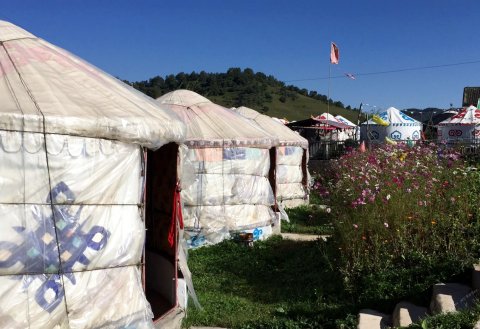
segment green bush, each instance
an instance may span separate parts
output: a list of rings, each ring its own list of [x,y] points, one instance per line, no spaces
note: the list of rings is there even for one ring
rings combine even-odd
[[[328,180],[324,177],[315,183],[314,189],[330,201],[334,215],[335,234],[333,240],[339,252],[339,269],[342,274],[346,289],[352,293],[360,303],[366,305],[395,300],[424,292],[432,284],[449,278],[462,272],[478,259],[480,247],[480,227],[478,220],[480,197],[480,174],[465,164],[454,150],[431,144],[411,147],[404,145],[387,145],[378,147],[366,152],[353,152],[339,159],[333,167],[337,169],[335,175]],[[383,307],[391,307],[390,303],[383,303]]]
[[[460,312],[451,312],[430,317],[429,317],[418,323],[412,324],[406,328],[413,329],[469,329],[473,328],[475,324],[478,320],[480,316],[480,304],[476,304],[473,308],[459,311]]]

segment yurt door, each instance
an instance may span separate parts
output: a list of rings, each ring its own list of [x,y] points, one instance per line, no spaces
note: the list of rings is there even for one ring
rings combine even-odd
[[[170,143],[155,151],[148,151],[147,158],[146,207],[146,217],[145,272],[145,288],[147,299],[151,305],[154,316],[154,321],[159,319],[177,305],[177,222],[177,214],[175,210],[176,198],[179,193],[176,189],[177,183],[177,168],[178,144]]]

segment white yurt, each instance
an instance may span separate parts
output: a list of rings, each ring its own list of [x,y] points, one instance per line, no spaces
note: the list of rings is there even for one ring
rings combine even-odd
[[[361,124],[361,140],[366,140],[372,142],[384,142],[385,138],[387,137],[393,140],[401,141],[412,140],[417,140],[421,139],[422,123],[410,117],[393,107],[391,107],[380,113],[374,118],[368,120]]]
[[[270,160],[270,149],[278,144],[278,139],[272,136],[244,117],[228,109],[214,103],[197,93],[187,90],[178,90],[166,94],[156,100],[162,107],[169,109],[180,117],[187,127],[187,135],[185,143],[188,149],[181,149],[180,153],[182,164],[182,195],[186,240],[189,248],[217,243],[237,232],[253,233],[254,239],[261,239],[270,235],[275,218],[275,213],[273,207],[275,203],[274,196],[270,181],[273,176]]]
[[[348,129],[344,129],[340,138],[342,140],[346,140],[350,139],[352,140],[359,141],[360,139],[360,127],[341,115],[336,115],[335,118],[340,122],[345,124],[350,128]]]
[[[480,142],[480,110],[474,106],[462,109],[460,112],[438,124],[438,139],[446,141],[450,143],[455,143],[459,142],[466,143],[476,143]]]
[[[152,178],[165,187],[165,192],[175,201],[177,156],[176,151],[185,138],[186,128],[175,114],[164,110],[155,101],[68,52],[51,44],[8,22],[0,21],[0,205],[0,324],[4,328],[154,328],[154,322],[180,312],[177,287],[184,288],[177,266],[177,259],[186,259],[178,249],[177,212],[173,202],[167,204],[152,191]],[[168,175],[146,176],[147,154],[151,154]],[[157,233],[162,226],[170,227],[170,234]],[[164,209],[162,215],[155,214],[151,207]],[[190,275],[183,260],[183,275]],[[145,201],[156,200],[162,204],[152,205]]]
[[[308,204],[309,187],[308,158],[308,141],[304,138],[280,122],[247,107],[232,108],[232,110],[253,121],[260,127],[266,131],[271,135],[279,138],[279,144],[275,148],[275,157],[271,158],[275,166],[275,183],[273,187],[276,200],[279,205],[285,207],[295,207],[301,205]]]

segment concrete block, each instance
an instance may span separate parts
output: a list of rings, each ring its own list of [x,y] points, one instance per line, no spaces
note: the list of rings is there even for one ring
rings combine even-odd
[[[386,329],[390,328],[391,324],[391,316],[378,312],[374,310],[364,309],[359,312],[357,329]]]
[[[280,235],[281,233],[281,216],[280,212],[275,212],[275,217],[274,222],[272,225],[272,234],[275,235]]]
[[[480,329],[480,320],[478,320],[475,324],[473,328],[474,329]]]
[[[473,305],[474,299],[474,295],[471,288],[468,286],[457,283],[449,283],[447,284],[441,283],[433,285],[432,297],[430,305],[430,310],[432,314],[437,314],[451,312],[466,308]]]
[[[177,287],[177,298],[178,306],[183,309],[187,308],[188,299],[188,295],[186,282],[184,278],[178,278]]]
[[[474,264],[472,274],[472,288],[476,290],[479,290],[480,288],[480,264]]]
[[[428,315],[428,309],[425,307],[420,307],[408,302],[401,302],[396,305],[393,314],[393,323],[394,327],[405,327],[424,318]]]

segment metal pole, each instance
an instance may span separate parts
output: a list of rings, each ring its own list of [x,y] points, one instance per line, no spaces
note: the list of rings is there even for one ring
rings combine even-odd
[[[329,71],[328,82],[327,99],[327,119],[328,119],[330,99],[330,88],[331,72],[331,64],[329,64]]]
[[[360,124],[361,112],[363,104],[364,103],[360,103],[359,112],[357,118],[357,125],[356,129],[357,129],[361,130],[360,129]],[[358,136],[357,130],[355,132],[355,136],[354,140],[360,142],[360,140],[357,140],[357,134]]]

